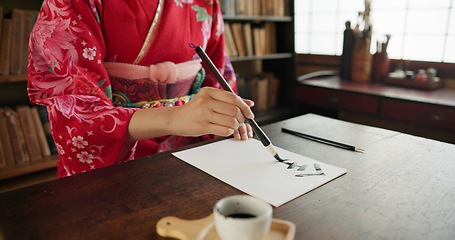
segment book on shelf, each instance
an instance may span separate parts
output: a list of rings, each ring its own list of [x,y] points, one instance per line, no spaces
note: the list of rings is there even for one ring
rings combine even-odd
[[[272,4],[269,4],[270,1],[268,0],[261,0],[261,15],[266,16],[270,15],[270,17],[273,13],[273,11]]]
[[[220,4],[223,14],[227,16],[233,16],[237,15],[244,16],[285,16],[289,11],[287,7],[289,0],[227,0],[220,0]]]
[[[50,133],[47,111],[46,107],[37,105],[30,106],[26,105],[19,105],[14,108],[8,107],[0,107],[0,132],[1,130],[0,141],[1,146],[0,153],[4,153],[0,157],[0,166],[3,166],[1,161],[5,161],[6,167],[22,165],[22,164],[38,162],[53,154],[57,154],[56,146]]]
[[[3,138],[0,137],[0,168],[4,168],[7,167],[7,161],[5,153],[5,150],[3,144]],[[4,129],[0,127],[0,134],[4,135],[3,134]],[[1,125],[2,118],[1,114],[2,114],[0,111],[0,125]]]
[[[253,32],[254,51],[256,56],[261,56],[265,54],[266,52],[266,44],[264,43],[268,40],[266,38],[264,29],[259,27],[253,27],[252,33]]]
[[[247,1],[249,0],[238,0],[234,1],[238,4],[234,5],[236,6],[236,15],[247,15],[248,10],[247,9]]]
[[[254,77],[247,80],[248,87],[250,100],[251,99],[255,103],[253,107],[252,106],[252,110],[257,110],[258,108],[257,103],[258,105],[258,83],[257,85],[258,78],[256,77]]]
[[[242,27],[242,23],[234,22],[232,24],[231,22],[232,32],[235,44],[238,54],[238,56],[246,56],[246,48],[244,35]]]
[[[50,128],[50,124],[48,114],[47,108],[46,107],[41,105],[36,105],[38,106],[35,106],[38,112],[43,128],[51,153],[51,154],[55,154],[59,153],[57,151],[56,145],[52,136]]]
[[[28,58],[28,49],[29,37],[38,14],[38,10],[28,10],[17,8],[15,8],[11,11],[10,18],[2,18],[3,23],[2,26],[2,31],[0,43],[0,74],[4,75],[13,74],[24,74],[27,72]]]
[[[274,11],[274,16],[284,16],[288,14],[287,11],[287,7],[286,7],[288,3],[287,0],[277,0],[272,2],[276,3],[275,4]]]
[[[267,103],[268,109],[271,109],[276,107],[278,98],[278,91],[280,83],[279,79],[274,76],[273,75],[270,79],[269,77],[268,96],[268,101]]]
[[[245,0],[244,2],[246,15],[249,16],[254,16],[254,2],[256,2],[256,0]]]
[[[234,56],[234,57],[238,56],[237,48],[236,48],[232,32],[231,27],[229,23],[225,23],[224,25],[225,35],[225,46],[228,52],[229,57],[230,56]]]
[[[261,2],[261,15],[268,16],[283,16],[287,15],[289,11],[288,12],[287,6],[289,5],[288,0],[276,0],[272,1],[266,0],[260,0]]]
[[[3,18],[2,31],[2,36],[0,46],[0,74],[3,75],[8,75],[10,72],[11,55],[12,35],[13,29],[12,24],[12,20],[10,19],[5,18],[4,20]]]
[[[252,7],[251,14],[254,16],[260,16],[261,14],[261,0],[253,0],[251,4],[251,9]]]
[[[277,52],[276,45],[276,27],[275,23],[270,22],[266,22],[263,27],[265,32],[264,34],[265,36],[265,50],[266,54],[270,54],[275,53]]]
[[[23,60],[22,62],[23,56],[23,51],[24,45],[23,36],[23,32],[25,29],[23,20],[25,16],[25,11],[21,9],[12,9],[12,16],[13,28],[12,39],[11,54],[11,58],[10,73],[15,74],[21,74],[22,72]]]
[[[23,53],[22,54],[22,69],[21,73],[27,73],[28,57],[28,50],[30,34],[36,21],[38,15],[38,11],[34,10],[24,10],[24,13],[22,21],[23,21],[24,28],[22,32],[22,40],[24,45],[22,48]]]
[[[13,147],[11,142],[11,138],[9,133],[6,113],[6,109],[2,108],[0,108],[0,127],[1,135],[0,133],[1,142],[3,149],[5,160],[7,166],[14,166],[15,164],[15,156],[13,151]]]
[[[236,1],[232,0],[220,0],[220,5],[222,12],[223,15],[228,16],[235,15],[236,5]]]
[[[279,83],[279,79],[275,77],[273,73],[265,72],[245,80],[243,77],[238,77],[238,89],[239,95],[245,98],[253,100],[255,103],[252,110],[259,111],[264,111],[275,107],[277,102],[278,94]]]
[[[1,46],[2,33],[3,19],[4,13],[3,14],[4,9],[3,11],[3,6],[0,5],[0,44]]]
[[[251,99],[249,85],[246,79],[242,76],[237,76],[237,85],[238,95],[243,98],[247,99]]]
[[[258,111],[264,111],[268,109],[267,105],[268,97],[268,79],[261,76],[259,77],[258,77],[255,84],[257,85],[257,104],[256,106]]]
[[[266,109],[270,109],[275,107],[277,102],[279,85],[280,83],[279,79],[271,72],[265,72],[260,74],[261,79],[266,79],[267,82],[266,89],[262,91],[264,91],[267,97],[268,98],[264,100],[265,102],[264,104]]]
[[[226,46],[228,50],[229,56],[259,56],[276,53],[277,50],[276,45],[276,25],[272,22],[266,22],[257,24],[249,23],[231,22],[229,23],[225,23],[225,36]]]
[[[7,166],[6,159],[4,153],[4,151],[2,143],[2,139],[0,137],[0,168],[5,168]]]
[[[248,56],[252,56],[254,55],[253,46],[253,40],[252,35],[251,24],[249,23],[244,23],[242,26],[244,39],[246,51],[246,55]]]
[[[29,162],[30,160],[25,143],[25,138],[21,128],[17,112],[10,107],[5,108],[5,112],[8,128],[9,133],[13,149],[15,164],[20,165]]]
[[[41,151],[41,149],[37,135],[37,131],[35,125],[32,114],[31,109],[28,105],[20,105],[16,106],[16,110],[21,128],[24,136],[27,152],[29,156],[30,161],[35,161],[39,160],[43,157]]]
[[[44,126],[42,122],[39,114],[38,109],[36,106],[34,106],[30,108],[33,120],[34,125],[39,143],[40,148],[41,150],[42,156],[46,157],[51,155],[51,152],[44,128]]]

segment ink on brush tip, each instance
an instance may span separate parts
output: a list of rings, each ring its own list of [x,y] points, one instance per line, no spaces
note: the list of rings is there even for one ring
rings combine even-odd
[[[364,153],[365,151],[365,150],[361,148],[355,147],[355,151]]]

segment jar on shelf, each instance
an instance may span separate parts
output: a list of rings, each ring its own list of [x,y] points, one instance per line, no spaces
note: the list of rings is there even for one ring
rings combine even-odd
[[[370,81],[372,65],[372,56],[370,52],[370,38],[360,38],[356,39],[352,56],[351,77],[351,81],[366,82]]]

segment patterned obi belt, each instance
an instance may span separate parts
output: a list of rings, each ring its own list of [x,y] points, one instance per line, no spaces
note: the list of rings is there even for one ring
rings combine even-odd
[[[135,108],[149,108],[169,106],[180,106],[188,102],[194,95],[200,91],[202,83],[205,78],[205,71],[201,64],[201,60],[193,60],[176,64],[170,62],[164,62],[148,66],[143,66],[125,63],[109,62],[105,62],[104,65],[111,79],[114,105]]]

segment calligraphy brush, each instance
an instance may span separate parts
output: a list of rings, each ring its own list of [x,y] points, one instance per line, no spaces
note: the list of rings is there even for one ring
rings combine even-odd
[[[225,90],[235,94],[235,93],[221,74],[208,56],[203,49],[199,46],[195,46],[194,44],[190,43],[190,47],[195,48],[196,52],[215,77],[223,88]],[[271,153],[274,158],[280,162],[286,161],[288,159],[282,159],[275,150],[273,145],[269,138],[259,126],[254,119],[247,119],[245,120],[249,123],[259,139],[266,149]]]
[[[288,133],[293,135],[296,136],[310,140],[330,145],[348,150],[353,151],[360,152],[364,152],[365,150],[361,148],[338,142],[322,138],[306,134],[288,129],[284,128],[282,128],[282,132]]]

